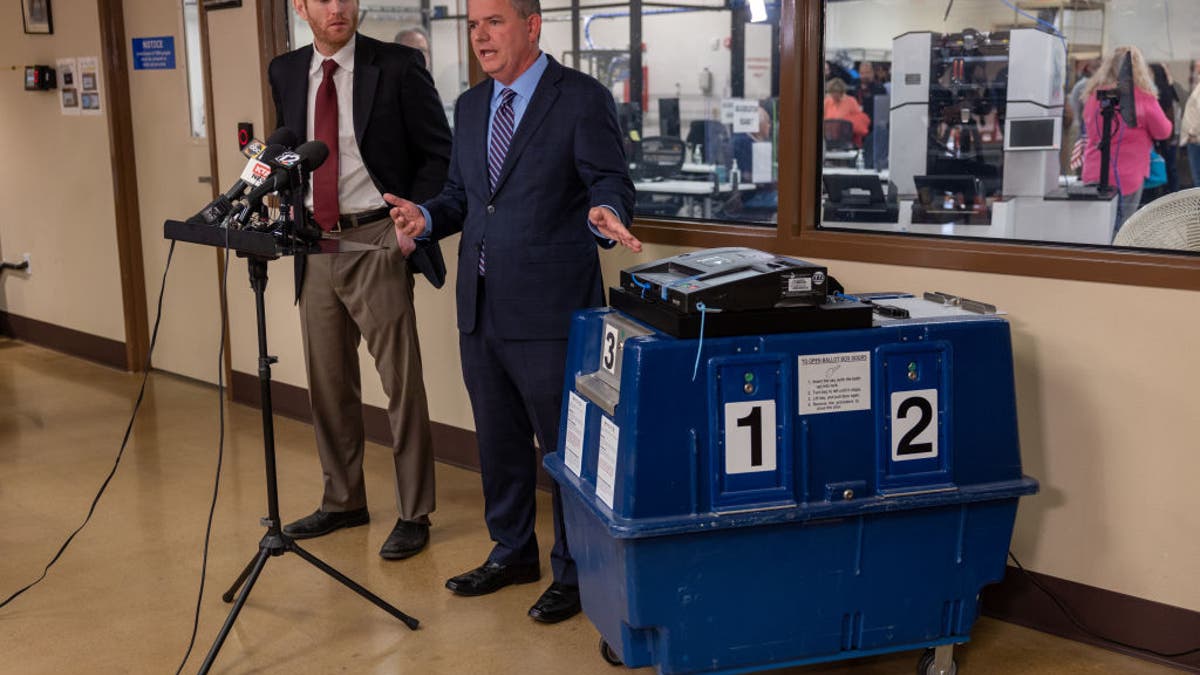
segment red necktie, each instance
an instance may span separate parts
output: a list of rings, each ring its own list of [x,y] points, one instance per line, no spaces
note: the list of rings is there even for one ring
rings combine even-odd
[[[324,142],[328,147],[329,152],[328,159],[317,169],[313,172],[313,208],[314,218],[323,229],[330,230],[336,225],[339,217],[338,188],[339,171],[338,166],[338,114],[337,93],[333,78],[333,74],[338,66],[334,60],[328,59],[322,63],[323,78],[316,95],[314,122],[314,139]]]

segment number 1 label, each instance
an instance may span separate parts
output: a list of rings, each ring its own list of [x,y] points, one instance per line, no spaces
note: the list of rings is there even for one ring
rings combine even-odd
[[[761,401],[733,402],[725,404],[725,473],[732,474],[771,471],[776,470],[776,412],[774,399]]]
[[[892,392],[891,397],[891,455],[893,461],[905,461],[938,457],[938,405],[936,388],[923,390]]]

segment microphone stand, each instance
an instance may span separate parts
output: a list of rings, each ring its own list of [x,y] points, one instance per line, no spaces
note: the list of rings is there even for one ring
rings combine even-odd
[[[282,236],[274,232],[250,230],[228,230],[192,222],[167,221],[163,227],[166,238],[227,248],[247,259],[250,283],[255,295],[258,348],[258,376],[260,387],[268,515],[260,521],[268,529],[259,544],[259,549],[222,597],[226,603],[233,602],[233,606],[198,672],[203,675],[208,672],[269,558],[294,553],[329,576],[402,622],[411,630],[417,630],[419,621],[401,611],[296,544],[294,540],[282,532],[279,512],[271,389],[271,365],[279,360],[268,354],[265,312],[265,295],[268,262],[282,256],[376,250],[380,247],[354,242],[324,239],[310,243],[293,239],[284,224]],[[296,195],[304,195],[302,179],[291,195],[291,204],[303,223],[303,202],[295,202]],[[286,224],[290,219],[285,212],[282,218]]]

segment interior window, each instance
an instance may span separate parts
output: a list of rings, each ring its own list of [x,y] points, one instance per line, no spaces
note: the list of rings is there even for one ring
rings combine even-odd
[[[573,15],[571,1],[543,0],[541,49],[561,63],[592,75],[612,92],[631,172],[638,194],[635,213],[640,219],[701,220],[773,226],[778,216],[779,0],[697,0],[645,6],[634,16],[630,6],[602,0],[577,1],[578,16]],[[466,0],[421,10],[418,0],[382,0],[360,3],[361,33],[383,40],[398,40],[400,33],[413,27],[423,28],[430,47],[430,70],[451,121],[454,101],[468,88],[469,38],[465,29]],[[292,47],[311,43],[311,31],[289,6]]]
[[[846,0],[825,2],[820,224],[821,228],[1107,246],[1176,248],[1162,232],[1148,235],[1144,224],[1200,207],[1200,199],[1186,190],[1198,184],[1191,167],[1200,168],[1200,100],[1195,96],[1200,42],[1170,15],[1187,16],[1195,9],[1183,0],[1017,3],[1001,0]],[[1190,228],[1200,249],[1200,226],[1183,222],[1175,228],[1185,241]]]

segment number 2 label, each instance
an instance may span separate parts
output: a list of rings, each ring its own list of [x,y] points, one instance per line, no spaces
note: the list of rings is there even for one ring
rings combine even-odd
[[[905,461],[938,457],[938,402],[936,389],[893,392],[891,396],[891,456],[893,461]]]

